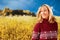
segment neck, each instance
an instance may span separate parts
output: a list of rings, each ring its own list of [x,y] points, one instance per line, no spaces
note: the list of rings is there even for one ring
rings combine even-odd
[[[43,19],[43,21],[48,21],[48,19]]]
[[[46,19],[42,19],[44,20],[48,20],[47,17]]]

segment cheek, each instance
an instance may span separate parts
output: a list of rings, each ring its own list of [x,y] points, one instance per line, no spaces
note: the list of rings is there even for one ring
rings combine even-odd
[[[47,10],[46,14],[48,15],[49,13]]]
[[[50,15],[49,14],[49,12],[47,11],[43,14],[46,16]]]
[[[48,11],[46,14],[47,18],[49,15]]]
[[[49,15],[48,12],[46,14],[42,14],[40,15],[44,18],[48,18]]]

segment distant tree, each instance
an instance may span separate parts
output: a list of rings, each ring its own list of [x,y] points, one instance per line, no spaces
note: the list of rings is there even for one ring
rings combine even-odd
[[[12,13],[12,15],[23,15],[23,11],[22,10],[18,11],[20,10],[13,10]]]
[[[32,13],[32,16],[36,16],[35,13]]]

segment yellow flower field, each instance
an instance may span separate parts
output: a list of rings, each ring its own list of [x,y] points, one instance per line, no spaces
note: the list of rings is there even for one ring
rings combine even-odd
[[[36,22],[36,17],[28,16],[0,16],[0,40],[31,40],[32,35],[32,31]],[[59,35],[58,40],[60,40],[59,38],[60,36],[59,32],[60,34],[60,18],[59,20],[60,17],[56,17],[58,24],[58,30],[59,28],[58,33],[58,37]]]

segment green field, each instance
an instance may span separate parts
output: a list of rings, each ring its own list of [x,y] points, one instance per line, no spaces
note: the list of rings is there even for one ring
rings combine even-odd
[[[28,16],[12,16],[14,17],[10,16],[0,16],[0,40],[31,40],[32,35],[32,31],[36,22],[36,17]],[[58,40],[60,40],[59,37],[60,39],[60,17],[56,17],[56,19],[58,23]]]

